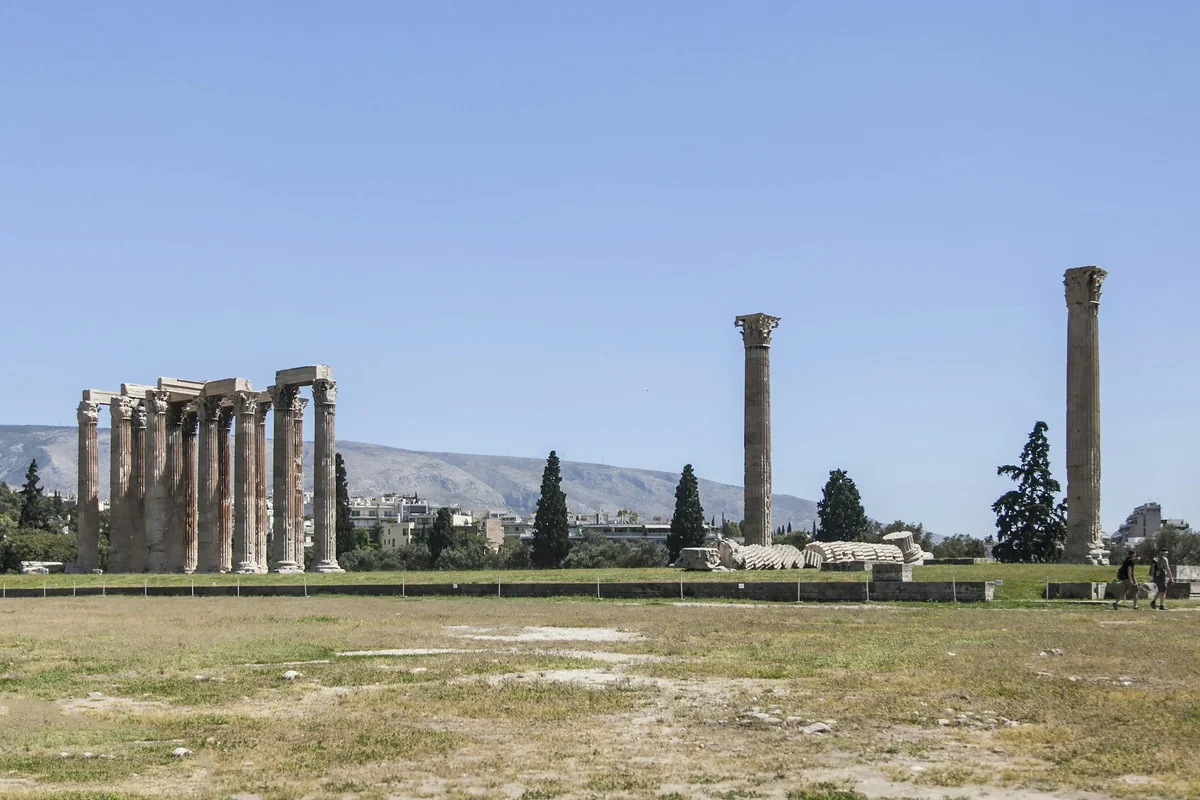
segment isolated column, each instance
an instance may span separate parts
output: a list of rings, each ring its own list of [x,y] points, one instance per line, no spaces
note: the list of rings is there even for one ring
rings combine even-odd
[[[131,462],[128,513],[130,521],[131,539],[130,559],[127,565],[127,572],[144,572],[147,558],[145,515],[145,490],[146,486],[145,445],[147,422],[147,410],[143,400],[133,400],[130,434]]]
[[[128,572],[132,545],[131,526],[129,511],[129,489],[132,466],[130,425],[133,411],[132,403],[128,397],[113,397],[110,403],[111,425],[110,454],[110,546],[108,566],[109,572]]]
[[[233,412],[231,407],[223,405],[219,410],[217,423],[218,433],[217,530],[217,548],[218,570],[223,573],[229,573],[232,569],[232,469],[230,439]]]
[[[1108,554],[1103,545],[1100,518],[1101,488],[1100,368],[1099,353],[1098,311],[1102,284],[1108,273],[1094,265],[1067,270],[1064,279],[1068,316],[1067,390],[1067,487],[1068,505],[1067,538],[1063,556],[1067,563],[1108,564]]]
[[[88,573],[99,568],[99,490],[97,427],[99,408],[96,403],[84,399],[77,408],[77,415],[79,427],[78,448],[78,498],[77,502],[78,550],[76,565],[79,572]]]
[[[335,466],[336,443],[335,436],[336,384],[333,380],[321,379],[313,383],[314,426],[315,430],[314,463],[314,518],[315,572],[343,572],[338,565],[336,555],[336,534],[335,515],[336,511]]]
[[[197,518],[197,572],[214,573],[219,571],[220,561],[218,553],[219,521],[218,485],[219,481],[219,464],[218,428],[220,409],[220,397],[200,397],[197,403],[197,418],[199,429],[198,443]]]
[[[272,553],[272,570],[282,573],[293,573],[302,571],[295,559],[292,543],[294,492],[293,486],[294,464],[294,421],[297,386],[279,385],[272,390],[274,407],[273,434]]]
[[[742,329],[745,352],[744,459],[745,512],[746,524],[744,534],[745,544],[771,545],[771,499],[772,489],[769,351],[772,331],[778,327],[780,319],[764,314],[755,314],[737,317],[734,325]]]
[[[189,406],[182,415],[181,433],[182,447],[182,473],[180,483],[180,493],[182,497],[182,507],[181,568],[184,573],[194,573],[198,567],[198,491],[197,464],[197,412]]]
[[[147,416],[144,459],[145,479],[145,519],[146,555],[145,570],[149,572],[164,572],[168,570],[167,555],[168,527],[171,513],[168,464],[168,404],[166,392],[152,390],[146,392],[144,403]]]
[[[234,397],[234,407],[237,425],[235,446],[234,477],[234,515],[233,556],[234,570],[240,574],[257,573],[257,503],[255,497],[255,443],[257,436],[257,392],[247,391],[237,393]]]
[[[260,395],[255,418],[255,498],[256,536],[255,559],[258,572],[268,572],[268,555],[270,520],[268,516],[266,466],[266,417],[272,406],[272,401],[265,396]]]

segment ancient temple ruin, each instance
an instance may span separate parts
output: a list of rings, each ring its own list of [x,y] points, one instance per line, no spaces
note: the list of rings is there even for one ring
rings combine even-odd
[[[314,494],[313,499],[315,572],[338,572],[335,531],[335,434],[336,384],[329,366],[317,365],[277,371],[274,384],[260,393],[245,377],[202,382],[160,377],[155,385],[121,384],[119,391],[85,390],[79,407],[78,572],[98,569],[100,524],[97,431],[100,406],[109,406],[111,421],[109,572],[236,572],[242,574],[304,571],[303,416],[308,400],[300,396],[300,389],[311,385],[315,418]],[[268,518],[266,459],[266,418],[274,410],[273,445],[272,518]]]

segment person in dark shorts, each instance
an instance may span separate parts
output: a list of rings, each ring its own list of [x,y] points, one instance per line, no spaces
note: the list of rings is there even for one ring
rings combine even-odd
[[[1134,610],[1138,610],[1138,587],[1134,577],[1135,551],[1131,548],[1117,571],[1117,583],[1113,585],[1116,593],[1112,606],[1114,610],[1118,609],[1121,599],[1132,599]]]
[[[1165,610],[1165,599],[1168,582],[1173,582],[1173,577],[1168,558],[1169,554],[1167,548],[1162,548],[1157,558],[1155,558],[1152,567],[1152,576],[1156,590],[1155,595],[1151,602],[1151,608],[1156,608],[1156,602],[1158,610]]]

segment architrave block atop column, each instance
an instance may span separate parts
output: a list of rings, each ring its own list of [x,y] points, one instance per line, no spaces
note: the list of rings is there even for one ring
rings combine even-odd
[[[333,380],[333,372],[330,366],[324,365],[312,365],[276,371],[275,386],[289,386],[310,385],[319,380]]]
[[[228,378],[205,383],[202,392],[202,396],[209,397],[220,397],[232,395],[239,392],[254,392],[251,382],[247,379],[241,378]]]

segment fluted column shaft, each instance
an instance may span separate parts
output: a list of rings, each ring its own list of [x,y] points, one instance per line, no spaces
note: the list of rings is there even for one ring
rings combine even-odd
[[[741,326],[745,348],[744,427],[744,440],[745,544],[771,545],[771,505],[772,483],[771,448],[770,361],[771,332],[779,323],[777,318],[759,314],[736,318],[735,324]]]
[[[1101,491],[1100,375],[1098,313],[1102,282],[1108,273],[1093,266],[1067,270],[1064,280],[1068,312],[1067,399],[1067,488],[1068,506],[1067,537],[1063,559],[1070,563],[1108,564],[1107,553],[1103,546],[1100,515]]]
[[[150,572],[165,572],[168,568],[167,541],[171,510],[168,464],[168,405],[166,392],[154,390],[147,392],[144,404],[147,415],[144,456],[145,484],[145,520],[146,554],[145,571]]]
[[[268,572],[268,556],[270,521],[268,517],[266,465],[266,418],[272,404],[269,400],[260,398],[255,419],[255,495],[256,537],[255,559],[258,572]]]
[[[277,386],[272,391],[274,408],[273,429],[273,471],[272,514],[273,518],[272,537],[272,569],[277,572],[290,573],[301,571],[293,553],[294,502],[294,424],[297,390],[296,386]]]
[[[134,402],[130,429],[131,465],[128,506],[132,541],[127,572],[145,572],[147,558],[147,549],[145,515],[145,497],[146,481],[145,446],[147,423],[147,411],[144,401],[138,400]]]
[[[99,568],[99,535],[100,529],[97,425],[99,408],[96,403],[85,400],[78,406],[77,415],[79,427],[78,450],[77,535],[78,551],[76,565],[79,572],[89,573]]]
[[[192,409],[184,411],[181,428],[182,450],[182,472],[180,484],[180,493],[182,497],[182,509],[181,568],[184,573],[192,573],[197,570],[199,561],[198,544],[198,491],[197,464],[197,413]]]
[[[165,570],[169,572],[182,572],[184,555],[183,548],[183,534],[185,507],[185,500],[182,489],[183,475],[182,431],[184,407],[179,403],[171,403],[168,408],[166,416],[166,474],[165,479],[168,510],[165,539]]]
[[[218,572],[220,563],[218,551],[219,521],[218,484],[219,480],[218,451],[218,423],[220,398],[205,397],[198,400],[197,416],[199,431],[197,446],[198,455],[197,506],[197,571],[207,573]]]
[[[129,492],[132,463],[131,422],[133,406],[129,398],[116,396],[110,403],[111,425],[110,454],[110,547],[108,565],[108,572],[127,572],[131,558],[132,540],[131,517],[129,511]]]
[[[294,438],[292,454],[294,466],[293,470],[292,537],[291,551],[300,567],[304,570],[306,563],[304,484],[305,480],[304,457],[304,414],[309,401],[301,396],[297,396],[294,402],[293,432]]]
[[[314,520],[315,572],[341,572],[336,555],[336,527],[335,518],[336,508],[335,465],[336,446],[335,433],[336,385],[335,381],[322,379],[314,382],[313,389],[315,442],[314,451]]]
[[[257,573],[257,513],[255,465],[256,461],[254,445],[257,437],[257,392],[239,392],[234,398],[237,429],[236,433],[234,471],[234,515],[233,560],[235,571],[241,574]]]
[[[218,568],[221,573],[229,573],[232,569],[232,479],[231,439],[232,409],[223,405],[218,414],[218,471],[217,494],[218,517],[217,522],[217,546]]]

